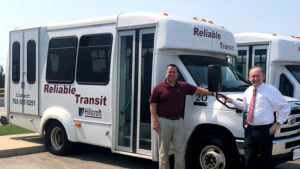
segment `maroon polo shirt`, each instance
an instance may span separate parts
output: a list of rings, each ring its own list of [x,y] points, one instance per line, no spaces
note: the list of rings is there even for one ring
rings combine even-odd
[[[175,117],[182,116],[182,115],[184,111],[185,99],[186,95],[193,95],[198,87],[189,84],[189,83],[178,81],[176,82],[175,86],[170,86],[167,82],[166,80],[155,86],[151,94],[151,96],[149,100],[150,103],[157,103],[157,112],[158,116],[163,117]]]

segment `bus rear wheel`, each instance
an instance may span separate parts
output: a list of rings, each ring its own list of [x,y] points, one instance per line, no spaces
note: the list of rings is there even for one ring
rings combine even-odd
[[[52,122],[46,131],[46,135],[45,139],[46,143],[46,147],[52,154],[59,155],[63,155],[71,153],[73,147],[73,143],[68,140],[66,131],[65,130],[61,123],[57,122]]]

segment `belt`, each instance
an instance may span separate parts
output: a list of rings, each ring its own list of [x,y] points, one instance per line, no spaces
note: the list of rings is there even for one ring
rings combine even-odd
[[[159,117],[171,120],[177,120],[181,118],[181,116],[177,116],[169,117],[159,116]]]
[[[248,125],[248,127],[255,128],[263,128],[270,127],[274,124],[272,122],[271,124],[261,125]]]

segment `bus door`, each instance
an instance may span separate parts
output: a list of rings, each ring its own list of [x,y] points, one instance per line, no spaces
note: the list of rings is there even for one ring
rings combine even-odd
[[[267,59],[268,53],[268,45],[256,45],[258,46],[253,46],[252,57],[252,66],[258,66],[262,67],[264,72],[262,72],[266,75],[265,79],[266,79],[268,75],[267,73],[269,72],[266,72],[267,68],[267,63],[266,65],[268,58]]]
[[[238,55],[236,59],[234,64],[233,64],[236,68],[243,76],[247,78],[248,77],[249,59],[249,46],[238,46]]]
[[[151,155],[151,119],[149,107],[150,106],[148,101],[151,93],[152,69],[154,42],[154,33],[155,29],[138,29],[140,30],[120,31],[118,37],[119,40],[118,45],[119,46],[118,53],[118,96],[117,123],[116,148],[117,150],[147,155]]]
[[[249,46],[238,46],[238,55],[234,64],[234,65],[238,71],[240,71],[242,75],[246,78],[248,78],[249,71],[248,73],[248,71],[251,67],[255,66],[259,66],[263,68],[265,76],[267,72],[266,73],[267,68],[268,52],[268,45],[251,45]]]
[[[10,97],[9,102],[10,106],[10,112],[21,113],[33,115],[38,115],[38,63],[38,45],[39,29],[29,29],[27,30],[11,32],[10,37],[10,80]]]

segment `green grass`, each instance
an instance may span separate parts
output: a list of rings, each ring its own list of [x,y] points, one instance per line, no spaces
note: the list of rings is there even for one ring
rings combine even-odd
[[[2,126],[0,124],[0,136],[7,135],[21,134],[32,133],[33,133],[33,131],[26,129],[23,128],[18,126],[9,124],[10,125]]]

